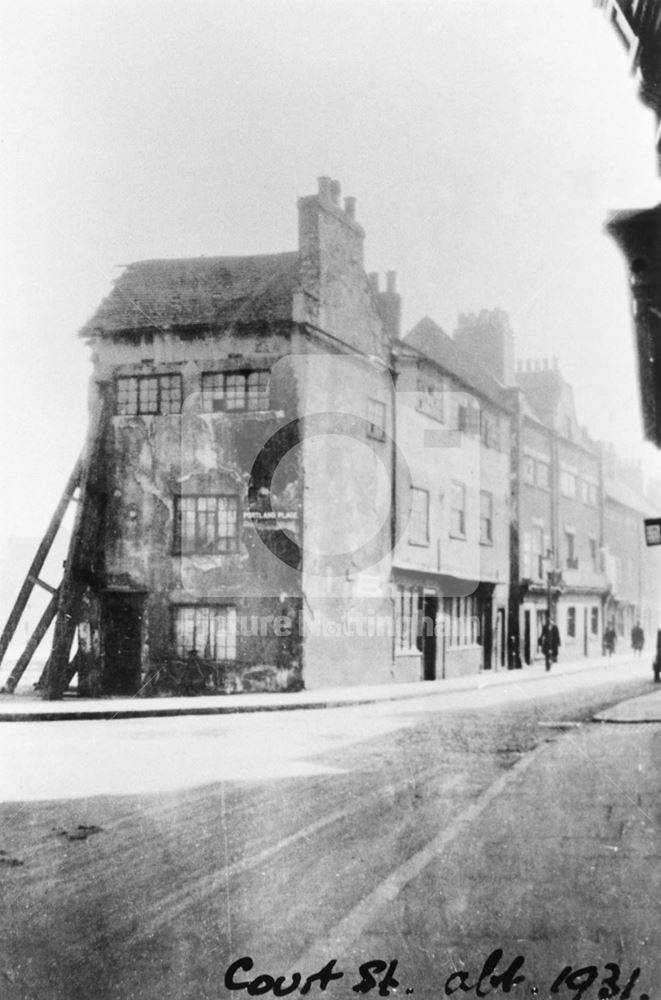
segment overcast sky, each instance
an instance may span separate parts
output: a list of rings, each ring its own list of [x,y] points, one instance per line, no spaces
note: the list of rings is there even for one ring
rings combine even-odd
[[[612,438],[630,454],[639,450],[641,437],[629,300],[623,260],[601,228],[609,209],[653,205],[661,196],[654,155],[654,117],[639,103],[624,53],[612,29],[589,0],[300,0],[78,2],[0,2],[0,172],[3,334],[0,441],[3,481],[0,535],[41,535],[84,438],[88,350],[75,336],[125,262],[150,257],[255,253],[296,249],[296,197],[315,192],[318,174],[339,178],[345,195],[357,196],[357,217],[366,230],[367,270],[397,270],[407,329],[426,313],[452,333],[458,312],[501,306],[511,317],[520,358],[558,355],[562,371],[576,389],[579,419],[598,437]],[[659,468],[659,456],[648,449],[648,461]]]

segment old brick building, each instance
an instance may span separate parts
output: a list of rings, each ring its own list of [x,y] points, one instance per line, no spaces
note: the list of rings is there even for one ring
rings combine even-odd
[[[415,326],[397,348],[397,445],[407,472],[398,474],[397,517],[408,521],[394,551],[393,568],[398,618],[396,668],[403,676],[448,677],[506,665],[506,618],[509,580],[509,460],[510,438],[509,404],[503,388],[459,345],[428,317]],[[439,626],[433,634],[429,625],[435,621]]]
[[[103,495],[103,514],[79,638],[86,652],[78,671],[82,689],[112,693],[160,689],[233,690],[379,681],[391,677],[392,637],[386,633],[366,636],[359,622],[393,617],[389,589],[392,529],[387,486],[384,518],[374,486],[379,469],[391,470],[393,399],[388,321],[397,302],[374,293],[363,268],[363,231],[355,220],[352,198],[340,205],[338,184],[321,177],[317,194],[299,200],[299,247],[295,252],[253,257],[145,261],[128,266],[82,333],[93,349],[92,413],[107,412],[95,425],[103,456],[94,490]]]

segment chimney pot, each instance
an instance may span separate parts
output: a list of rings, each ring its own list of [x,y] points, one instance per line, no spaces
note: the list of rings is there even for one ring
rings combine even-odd
[[[340,195],[341,189],[339,181],[335,180],[331,180],[330,185],[330,195],[331,199],[334,204],[339,206]]]
[[[353,220],[355,219],[356,203],[356,197],[345,197],[344,202],[344,209],[345,213],[349,218]]]
[[[332,200],[331,191],[331,186],[332,182],[330,177],[326,176],[320,176],[318,179],[318,195],[326,199]]]
[[[386,291],[389,293],[396,293],[396,272],[391,270],[386,272]]]
[[[526,371],[528,372],[532,371],[532,360],[530,359],[526,359]]]

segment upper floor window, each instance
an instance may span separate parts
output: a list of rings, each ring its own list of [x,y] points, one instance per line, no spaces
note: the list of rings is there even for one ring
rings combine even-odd
[[[367,406],[368,436],[381,441],[385,439],[386,406],[382,401],[371,398],[367,399]]]
[[[237,630],[236,609],[230,606],[216,605],[197,605],[193,606],[181,606],[174,609],[174,639],[177,655],[185,659],[190,653],[194,652],[203,659],[218,662],[235,659]]]
[[[565,530],[565,544],[567,555],[566,560],[567,568],[572,569],[578,568],[578,560],[575,554],[575,535],[573,531],[569,530]]]
[[[238,516],[238,500],[236,496],[216,496],[176,496],[174,506],[174,551],[181,553],[224,553],[236,551],[239,533]]]
[[[480,496],[480,542],[484,544],[491,544],[493,541],[493,497],[491,493],[485,491],[481,491]]]
[[[560,488],[561,492],[565,497],[572,498],[576,498],[577,480],[576,475],[566,470],[561,470],[560,475]]]
[[[455,537],[465,537],[466,531],[466,490],[464,485],[457,482],[452,482],[450,489],[450,534]]]
[[[536,461],[536,484],[539,488],[546,489],[550,489],[550,467],[548,463],[540,461]]]
[[[267,371],[207,372],[202,374],[202,403],[204,410],[208,412],[231,411],[256,411],[268,409],[270,398],[270,377]]]
[[[181,410],[182,394],[181,374],[143,375],[117,378],[117,407],[116,411],[118,415],[142,415],[179,413]]]
[[[416,544],[427,544],[429,541],[429,494],[427,490],[411,487],[410,494],[409,542]]]
[[[525,483],[534,484],[535,480],[535,466],[534,459],[527,455],[523,457],[522,466],[522,476]]]
[[[444,396],[442,386],[439,386],[430,381],[428,382],[422,379],[418,379],[417,384],[417,408],[422,412],[440,422],[444,422]]]
[[[486,448],[499,449],[499,425],[498,418],[485,410],[480,410],[480,435],[482,443]]]
[[[595,537],[590,537],[589,542],[590,558],[593,570],[598,572],[599,568],[599,556],[597,540]]]

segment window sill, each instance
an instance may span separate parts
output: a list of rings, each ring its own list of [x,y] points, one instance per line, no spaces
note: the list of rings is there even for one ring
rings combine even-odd
[[[430,540],[424,541],[419,541],[408,539],[408,545],[419,548],[430,548]]]
[[[489,547],[493,547],[494,543],[493,539],[489,540],[484,539],[480,539],[479,544],[482,546]]]
[[[450,533],[449,536],[450,539],[457,540],[465,541],[468,539],[467,538],[466,534],[460,534]]]

